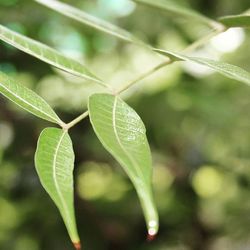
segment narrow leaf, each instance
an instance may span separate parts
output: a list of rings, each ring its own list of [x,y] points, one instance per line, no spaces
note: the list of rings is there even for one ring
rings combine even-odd
[[[171,0],[133,0],[136,2],[140,4],[144,4],[149,6],[164,10],[175,15],[191,19],[197,20],[208,25],[213,27],[218,25],[219,24],[215,21],[203,15],[198,12],[187,7],[183,6],[179,4],[175,1]]]
[[[219,18],[219,21],[225,25],[225,26],[230,28],[231,27],[250,27],[250,14],[242,14],[240,15],[234,15],[226,16]]]
[[[0,39],[9,44],[20,50],[45,62],[53,66],[72,74],[78,76],[95,81],[96,82],[101,83],[101,81],[95,76],[84,66],[79,62],[65,56],[59,52],[39,42],[17,33],[1,25],[0,26]]]
[[[56,128],[46,128],[40,135],[35,156],[35,165],[42,185],[55,203],[61,214],[66,226],[71,239],[75,246],[80,246],[80,242],[76,227],[73,196],[73,180],[74,158],[74,154],[71,140],[67,132]]]
[[[63,123],[47,102],[34,92],[33,91],[18,83],[14,80],[9,77],[5,74],[1,72],[0,73],[0,93],[2,94],[10,100],[24,109],[33,114],[39,117],[48,121],[62,125]]]
[[[193,57],[187,56],[180,54],[163,50],[157,49],[154,50],[158,52],[168,56],[173,60],[178,61],[180,60],[189,61],[203,65],[208,67],[227,77],[247,84],[250,85],[250,73],[243,69],[237,66],[227,63],[219,61],[211,60],[212,59]]]
[[[153,201],[151,180],[152,174],[152,163],[150,150],[146,136],[145,126],[136,112],[124,102],[119,97],[107,94],[94,94],[89,99],[89,110],[91,123],[97,136],[103,145],[121,165],[129,176],[137,191],[144,213],[147,223],[149,235],[152,236],[156,234],[158,230],[158,215]]]
[[[56,0],[34,0],[37,2],[46,6],[51,9],[71,18],[84,24],[92,27],[105,33],[107,33],[124,40],[130,42],[146,46],[143,42],[127,31],[104,20],[91,15],[83,11],[66,4],[58,1]]]

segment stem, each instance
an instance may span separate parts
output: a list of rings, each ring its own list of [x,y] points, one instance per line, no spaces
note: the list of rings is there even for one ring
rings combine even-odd
[[[162,68],[168,65],[173,63],[174,61],[167,57],[167,60],[157,65],[148,71],[144,73],[134,80],[130,82],[116,92],[118,94],[120,94],[125,91],[133,85],[149,76],[150,75]],[[218,25],[217,29],[215,29],[207,35],[196,41],[183,50],[183,52],[190,52],[201,46],[215,36],[221,33],[226,31],[228,29],[223,25]]]
[[[100,80],[95,82],[109,91],[109,92],[114,93],[114,89],[108,84],[107,84],[104,82]]]
[[[212,29],[216,30],[220,31],[218,30],[222,31],[227,28],[226,27],[225,25],[218,21],[212,20],[211,19],[210,25],[211,23],[210,27],[211,25]]]
[[[172,63],[171,59],[169,57],[167,60],[157,65],[148,71],[141,75],[137,78],[127,84],[125,84],[125,86],[121,89],[116,92],[116,94],[119,94],[123,92],[129,88],[136,83],[140,81],[157,71],[167,65]]]
[[[189,52],[193,51],[207,42],[217,35],[221,33],[226,31],[227,30],[224,26],[222,30],[222,28],[219,30],[220,29],[214,30],[211,32],[207,34],[207,35],[196,41],[190,45],[185,49],[182,52],[186,53]]]
[[[175,61],[171,60],[168,56],[165,61],[160,63],[138,77],[132,81],[128,83],[123,87],[119,90],[115,92],[116,91],[112,90],[110,86],[108,85],[102,84],[107,88],[111,91],[111,92],[117,94],[115,95],[120,94],[128,89],[135,84],[142,80],[151,75],[160,69],[164,67],[173,63]],[[212,38],[217,35],[221,33],[226,31],[228,29],[223,25],[221,24],[216,22],[216,26],[213,31],[212,31],[208,34],[200,39],[196,41],[183,50],[183,52],[190,52],[196,49],[204,44]],[[89,115],[89,111],[86,111],[68,124],[62,124],[61,126],[64,130],[68,130],[84,119]]]
[[[85,112],[79,116],[69,123],[64,126],[63,128],[64,130],[68,130],[84,119],[89,115],[89,111],[87,111]]]

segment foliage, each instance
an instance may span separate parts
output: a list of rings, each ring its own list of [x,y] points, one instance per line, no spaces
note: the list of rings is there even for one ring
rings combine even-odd
[[[73,175],[74,153],[68,131],[89,115],[92,127],[101,143],[120,164],[128,175],[136,189],[142,206],[147,225],[150,238],[158,232],[158,216],[155,203],[152,194],[152,164],[151,155],[147,140],[145,127],[139,115],[127,104],[121,99],[120,95],[140,81],[166,66],[180,60],[204,65],[220,73],[229,78],[248,84],[250,83],[250,75],[246,70],[234,65],[216,60],[192,55],[191,52],[196,51],[219,33],[224,33],[231,27],[249,27],[248,11],[241,15],[220,17],[216,20],[211,19],[190,8],[168,1],[159,0],[155,1],[143,0],[134,1],[140,5],[142,3],[161,10],[195,22],[208,25],[212,30],[203,37],[199,38],[184,50],[179,53],[163,48],[158,49],[151,43],[143,41],[135,35],[109,22],[94,16],[56,0],[37,0],[35,1],[90,27],[104,32],[122,40],[132,43],[136,50],[143,50],[150,55],[161,58],[160,62],[155,66],[139,75],[135,80],[131,80],[119,87],[113,86],[97,74],[90,73],[89,66],[84,66],[78,61],[42,43],[13,31],[5,26],[0,25],[0,39],[20,50],[66,72],[78,77],[73,77],[65,73],[58,72],[58,74],[73,82],[78,82],[83,91],[92,90],[87,99],[88,105],[88,110],[68,123],[63,122],[47,102],[32,90],[20,84],[21,81],[5,74],[0,72],[0,92],[10,100],[31,113],[45,120],[58,124],[61,128],[48,128],[43,131],[38,142],[35,163],[40,181],[59,209],[64,221],[71,239],[77,249],[81,248],[78,233],[76,227],[73,202]],[[189,106],[190,99],[183,97],[189,92],[185,88],[169,93],[170,104],[180,111]],[[143,116],[148,126],[159,128],[165,114],[160,115],[154,112]],[[205,167],[205,174],[218,181],[215,185],[220,185],[221,179],[218,173],[210,167]],[[203,101],[193,99],[205,113],[206,117],[213,114]],[[171,132],[164,129],[158,137],[148,133],[153,143],[163,136],[169,137]],[[157,111],[157,98],[151,103],[150,99],[142,102],[150,107]],[[194,189],[198,187],[200,194],[205,196],[214,190],[200,192],[199,185],[200,176],[196,182],[194,177]],[[190,128],[190,124],[198,118],[187,118],[183,124],[185,130]],[[166,205],[158,203],[157,194],[155,198],[160,208]],[[162,106],[159,98],[159,113]],[[220,126],[220,121],[213,118],[217,122]],[[57,89],[50,94],[56,94]],[[173,129],[172,134],[178,133]],[[194,128],[200,125],[195,124]],[[208,148],[211,152],[213,148]],[[219,158],[215,160],[219,162]]]

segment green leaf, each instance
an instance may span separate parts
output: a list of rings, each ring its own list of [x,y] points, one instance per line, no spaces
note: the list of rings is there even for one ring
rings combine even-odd
[[[124,102],[119,97],[107,94],[94,94],[89,99],[89,112],[92,125],[97,136],[103,145],[121,165],[129,176],[137,191],[143,209],[147,224],[149,235],[154,236],[158,230],[158,215],[153,201],[151,180],[152,176],[152,165],[151,154],[146,135],[145,126],[136,112]]]
[[[22,35],[15,32],[1,25],[0,26],[0,39],[9,44],[20,50],[37,58],[49,64],[67,72],[77,76],[92,80],[102,85],[102,82],[80,63],[79,62],[67,57],[55,50],[41,43]]]
[[[75,246],[79,246],[80,242],[76,226],[74,207],[73,186],[74,153],[71,140],[67,132],[56,128],[46,128],[41,134],[38,141],[38,144],[35,156],[35,165],[42,185],[55,203],[61,214],[66,226],[71,239]]]
[[[140,4],[144,4],[149,6],[164,10],[175,15],[177,15],[177,17],[181,16],[187,18],[197,20],[210,26],[215,27],[213,26],[218,26],[218,23],[215,21],[187,7],[180,5],[175,1],[167,0],[133,0],[136,2]]]
[[[212,59],[193,57],[187,56],[173,52],[167,51],[165,50],[155,49],[155,51],[163,54],[168,56],[173,60],[178,61],[182,60],[186,61],[190,61],[198,64],[206,66],[229,78],[245,83],[249,85],[250,85],[250,73],[243,69],[237,66],[227,63],[219,61],[211,60]]]
[[[9,77],[5,74],[1,72],[0,73],[0,93],[2,94],[10,100],[21,107],[34,115],[51,122],[56,123],[60,125],[64,124],[63,123],[47,102],[34,92],[31,90],[18,83],[14,80]]]
[[[124,40],[130,42],[145,46],[148,46],[132,34],[125,30],[106,21],[91,15],[83,11],[73,7],[64,3],[62,3],[56,0],[34,0],[37,2],[48,7],[49,8],[71,18],[84,24],[92,27],[105,33],[107,33]]]
[[[225,25],[227,27],[250,27],[250,14],[243,14],[239,15],[234,15],[224,16],[220,18],[219,17],[219,21]]]

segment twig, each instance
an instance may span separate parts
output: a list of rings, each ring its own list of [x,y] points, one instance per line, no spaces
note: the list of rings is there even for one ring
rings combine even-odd
[[[117,95],[120,94],[128,89],[135,84],[146,78],[164,67],[173,63],[175,61],[171,60],[168,56],[165,61],[160,63],[141,75],[135,79],[126,84],[119,90],[115,92],[111,91]],[[216,26],[215,29],[205,36],[191,44],[185,49],[182,51],[185,53],[193,51],[204,44],[212,38],[219,34],[224,32],[227,30],[226,27],[221,24]],[[89,111],[86,111],[68,124],[63,124],[62,128],[65,130],[68,130],[84,119],[89,115]],[[111,90],[111,88],[108,89]]]

